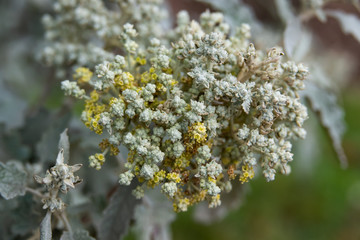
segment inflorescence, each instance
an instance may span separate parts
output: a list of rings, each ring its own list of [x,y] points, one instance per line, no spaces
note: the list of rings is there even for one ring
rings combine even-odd
[[[199,21],[190,21],[187,13],[183,11],[178,14],[178,23],[176,28],[168,34],[152,38],[134,29],[138,25],[126,24],[118,31],[120,38],[117,43],[121,47],[122,55],[116,55],[96,66],[94,70],[82,67],[77,69],[73,76],[76,81],[62,81],[62,88],[66,94],[85,100],[85,108],[80,117],[87,127],[98,134],[106,136],[100,144],[101,151],[89,157],[90,165],[99,170],[106,160],[106,155],[119,155],[119,146],[123,145],[129,150],[125,165],[126,170],[119,175],[120,184],[129,185],[136,177],[141,184],[132,192],[137,198],[141,198],[146,187],[160,186],[162,190],[173,202],[175,211],[186,211],[189,206],[206,200],[211,208],[221,204],[220,197],[221,193],[231,191],[232,186],[231,181],[236,180],[246,184],[260,169],[268,182],[274,180],[276,173],[288,174],[290,170],[288,163],[293,160],[291,139],[304,138],[306,133],[302,126],[307,117],[307,109],[300,101],[298,93],[304,86],[303,81],[309,73],[304,65],[281,61],[281,49],[273,48],[266,53],[259,51],[249,42],[250,26],[244,23],[232,34],[222,14],[206,12],[202,14]]]

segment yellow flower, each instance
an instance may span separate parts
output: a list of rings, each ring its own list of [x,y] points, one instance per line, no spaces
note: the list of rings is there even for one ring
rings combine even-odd
[[[242,171],[239,179],[241,182],[242,183],[248,182],[248,181],[254,177],[254,171],[252,166],[247,165],[243,165],[242,167]]]
[[[78,81],[78,83],[84,83],[89,82],[93,74],[88,68],[80,67],[81,68],[77,68],[74,75],[73,76],[74,79]]]
[[[173,173],[168,173],[166,177],[168,180],[171,180],[177,183],[179,183],[181,181],[179,173],[171,172]]]
[[[191,137],[197,141],[195,142],[201,143],[205,141],[206,141],[207,134],[206,133],[206,128],[203,123],[199,122],[197,122],[190,127],[189,132]]]
[[[141,65],[145,65],[146,63],[147,62],[145,58],[136,57],[136,62],[140,64]]]

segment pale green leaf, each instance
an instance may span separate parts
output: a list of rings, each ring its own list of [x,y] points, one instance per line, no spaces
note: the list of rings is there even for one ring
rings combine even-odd
[[[118,240],[126,234],[131,220],[133,218],[135,206],[141,202],[135,198],[132,194],[132,190],[136,187],[137,183],[134,180],[130,186],[120,186],[111,198],[109,204],[105,210],[104,215],[100,223],[99,236],[101,240]]]
[[[26,101],[14,93],[9,89],[6,87],[0,75],[0,113],[1,111],[0,118],[0,124],[1,122],[5,123],[6,128],[8,129],[12,129],[18,127],[20,127],[24,122],[25,110],[27,105]]]
[[[356,40],[360,42],[360,18],[353,14],[348,13],[340,11],[333,10],[333,11],[330,10],[325,12],[328,14],[328,15],[337,19],[341,26],[343,32],[347,34],[351,34]]]
[[[26,182],[27,178],[27,174],[21,169],[20,164],[19,162],[11,161],[5,164],[1,162],[0,163],[0,193],[6,200],[11,199],[17,196],[23,196],[25,193]]]
[[[88,231],[80,229],[79,230],[75,230],[71,236],[71,233],[69,232],[63,232],[62,236],[61,236],[60,240],[96,240],[90,236],[89,235]]]
[[[38,228],[41,220],[40,217],[39,212],[41,212],[41,206],[37,198],[36,198],[31,194],[27,194],[22,197],[16,198],[18,205],[11,213],[12,224],[11,225],[11,230],[13,234],[24,236]]]
[[[51,213],[52,212],[48,211],[41,223],[40,226],[40,240],[52,240],[52,235],[51,218]]]
[[[64,159],[64,163],[68,163],[69,161],[70,147],[69,138],[67,133],[68,129],[66,129],[60,134],[60,138],[58,146],[59,150],[59,152],[62,148],[64,152],[63,155]]]
[[[322,126],[326,129],[329,136],[332,141],[333,147],[340,161],[342,167],[347,167],[347,159],[344,151],[342,145],[342,138],[344,134],[345,130],[344,112],[342,108],[338,105],[338,101],[336,95],[329,90],[320,87],[311,82],[306,82],[306,89],[302,92],[303,96],[309,100],[312,110],[318,114]],[[316,78],[316,76],[312,75],[311,78]]]
[[[159,187],[155,189],[150,189],[145,195],[143,200],[143,204],[138,205],[135,210],[135,231],[137,235],[139,240],[152,240],[150,239],[166,240],[171,239],[171,223],[175,220],[176,216],[175,212],[173,211],[173,207],[170,201],[160,192]]]
[[[49,162],[53,163],[56,159],[58,152],[59,135],[61,134],[68,124],[71,116],[70,114],[67,114],[60,117],[55,115],[50,121],[52,121],[48,128],[44,132],[41,138],[40,142],[37,143],[36,147],[38,158],[39,158],[41,162]]]
[[[283,35],[283,39],[284,49],[288,57],[294,60],[298,61],[302,60],[309,51],[311,47],[312,41],[312,35],[310,34],[305,30],[300,18],[299,17],[295,17],[288,21]]]
[[[285,0],[275,0],[275,5],[277,9],[278,14],[282,21],[285,24],[291,21],[295,18],[295,15],[293,7],[291,1]]]
[[[216,0],[197,0],[200,2],[206,3],[217,10],[222,12],[223,13],[226,20],[231,26],[234,29],[239,26],[243,23],[247,23],[251,25],[252,29],[252,31],[260,31],[261,27],[258,21],[256,20],[255,15],[253,11],[250,6],[246,4],[241,0],[226,0],[222,1]]]

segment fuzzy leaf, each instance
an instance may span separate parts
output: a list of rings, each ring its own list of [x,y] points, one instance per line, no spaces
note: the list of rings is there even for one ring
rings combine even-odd
[[[99,232],[100,240],[118,240],[126,234],[131,220],[133,218],[135,206],[141,202],[135,199],[136,198],[132,195],[132,191],[138,183],[134,180],[130,186],[120,186],[111,198],[109,204],[105,210],[101,221],[100,226]]]
[[[57,148],[59,141],[59,136],[64,129],[68,124],[71,116],[72,115],[68,114],[63,116],[59,117],[55,115],[50,121],[52,121],[51,125],[48,128],[44,133],[41,138],[40,142],[36,145],[37,154],[41,162],[54,162],[58,153],[59,152]]]
[[[65,129],[60,135],[59,146],[58,144],[59,152],[62,148],[63,150],[64,163],[68,163],[69,161],[70,147],[69,138],[67,133],[68,129]]]
[[[302,31],[303,33],[301,21],[299,18],[293,18],[292,20],[288,22],[286,28],[284,32],[284,48],[286,52],[289,57],[293,57],[294,54],[296,50],[296,48],[300,42],[302,37]]]
[[[30,152],[30,147],[25,144],[23,144],[22,139],[21,133],[16,129],[11,130],[7,132],[4,132],[4,129],[2,125],[0,128],[0,151],[1,151],[0,155],[2,159],[16,159],[23,162],[27,160],[30,155],[31,151]]]
[[[52,212],[48,211],[41,223],[40,226],[40,240],[52,240],[52,235],[51,218],[51,213]]]
[[[10,161],[5,164],[1,162],[0,163],[0,193],[6,200],[11,199],[17,196],[22,196],[25,194],[25,190],[27,177],[27,173],[20,169],[19,163],[14,161]]]
[[[301,18],[295,17],[288,21],[284,34],[283,39],[284,49],[288,57],[289,57],[294,60],[298,61],[302,60],[309,51],[311,47],[312,41],[312,35],[310,34],[304,29],[300,19]]]
[[[347,34],[351,34],[356,40],[360,42],[360,18],[359,18],[355,15],[347,13],[340,11],[327,11],[326,13],[330,16],[334,17],[340,24],[343,32]]]
[[[72,235],[68,232],[67,231],[62,233],[60,240],[96,240],[90,236],[89,235],[88,231],[79,229],[79,230],[74,231]]]
[[[291,1],[285,0],[275,0],[275,3],[277,10],[279,16],[283,22],[284,23],[286,23],[294,19],[295,18],[294,9],[293,9]]]
[[[138,239],[145,240],[157,239],[160,240],[166,240],[171,239],[171,233],[170,224],[175,220],[176,216],[171,203],[160,191],[158,187],[155,189],[150,189],[145,195],[144,199],[143,204],[138,205],[135,210],[135,231],[138,235]]]
[[[326,129],[329,136],[332,141],[333,147],[340,161],[342,167],[347,167],[347,159],[344,151],[342,147],[342,138],[345,131],[345,127],[344,114],[343,110],[338,104],[336,95],[328,90],[321,88],[313,83],[308,81],[306,84],[306,90],[304,90],[302,94],[309,100],[312,110],[318,114],[321,122],[322,126]]]
[[[255,31],[260,29],[261,27],[257,20],[256,21],[255,15],[252,10],[252,8],[242,2],[242,0],[227,0],[225,5],[223,1],[215,0],[197,0],[200,2],[206,3],[217,10],[221,11],[223,13],[226,20],[233,28],[234,29],[239,26],[240,26],[241,23],[248,23],[252,26],[252,31],[255,30]]]
[[[11,230],[14,234],[23,236],[24,238],[28,234],[32,232],[39,227],[39,224],[41,220],[41,216],[39,216],[39,212],[41,212],[41,206],[36,200],[33,195],[29,193],[22,197],[16,198],[18,205],[11,213],[12,224],[11,225]]]
[[[21,98],[8,89],[3,82],[0,74],[0,113],[1,111],[0,118],[0,122],[4,122],[7,129],[12,129],[20,126],[23,125],[24,121],[25,111],[27,105],[26,101],[25,101]]]

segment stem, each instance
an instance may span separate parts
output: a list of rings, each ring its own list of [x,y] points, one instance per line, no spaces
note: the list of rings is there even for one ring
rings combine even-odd
[[[26,187],[25,190],[30,193],[40,198],[45,198],[45,196],[43,194],[36,190],[28,187]]]
[[[66,228],[72,237],[73,232],[72,229],[72,228],[68,220],[67,216],[65,212],[61,212],[60,215],[59,215],[64,224]]]

